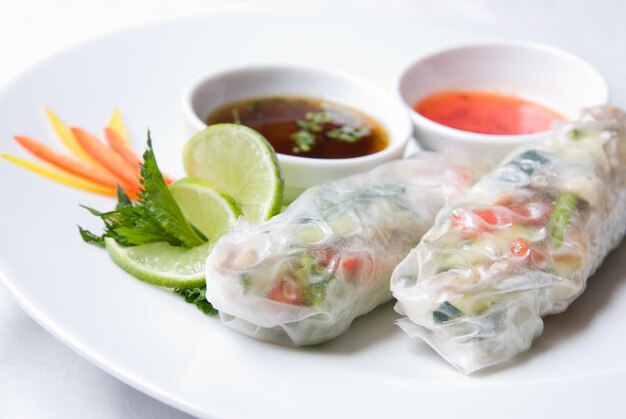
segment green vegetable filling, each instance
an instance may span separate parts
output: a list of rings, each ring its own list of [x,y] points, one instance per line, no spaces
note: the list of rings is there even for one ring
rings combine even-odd
[[[528,150],[513,160],[512,163],[517,166],[523,171],[529,175],[531,175],[536,168],[549,162],[547,158],[541,155],[539,151],[535,150]]]
[[[308,253],[303,256],[301,267],[295,273],[297,282],[303,289],[302,299],[304,304],[308,306],[318,306],[325,301],[327,288],[332,276],[328,274],[325,268],[316,262]],[[318,279],[314,282],[310,281],[313,279]]]
[[[563,193],[557,200],[554,211],[548,223],[548,231],[552,239],[552,244],[554,249],[558,249],[561,245],[570,222],[572,215],[576,209],[578,198],[577,196],[571,193]]]
[[[434,322],[439,324],[447,322],[455,319],[461,316],[463,313],[458,309],[447,301],[444,301],[433,313],[433,318]]]
[[[568,132],[569,139],[575,141],[580,140],[578,139],[582,138],[582,134],[580,130],[576,129],[572,129],[572,130]]]

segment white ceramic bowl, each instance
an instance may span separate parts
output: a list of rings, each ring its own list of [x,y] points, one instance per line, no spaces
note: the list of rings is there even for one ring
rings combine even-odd
[[[474,133],[448,127],[433,121],[414,111],[412,106],[425,97],[438,92],[449,90],[485,91],[515,96],[535,102],[554,110],[571,119],[577,118],[582,108],[604,104],[609,101],[609,88],[601,74],[589,64],[576,56],[556,48],[527,42],[493,42],[489,43],[464,45],[444,49],[420,58],[408,67],[400,76],[398,86],[400,97],[408,108],[415,127],[415,135],[423,148],[434,150],[456,149],[473,153],[495,160],[501,158],[512,149],[522,144],[548,138],[551,131],[517,135],[495,135]]]
[[[320,159],[278,154],[278,160],[281,165],[285,179],[285,201],[289,202],[307,188],[311,186],[357,173],[366,171],[386,161],[401,158],[412,133],[411,121],[401,102],[374,85],[350,75],[332,71],[284,65],[237,68],[204,77],[190,85],[183,98],[183,110],[189,136],[206,127],[204,120],[213,110],[231,102],[253,97],[272,96],[297,96],[314,97],[345,105],[365,113],[381,124],[388,134],[389,144],[384,150],[367,156],[345,159]]]

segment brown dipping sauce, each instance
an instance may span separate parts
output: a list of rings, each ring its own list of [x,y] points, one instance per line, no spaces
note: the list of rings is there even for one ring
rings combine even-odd
[[[212,112],[206,119],[207,124],[226,123],[238,123],[249,127],[261,133],[271,144],[277,153],[303,157],[331,159],[360,157],[378,152],[387,147],[388,143],[387,133],[379,124],[367,115],[345,106],[315,98],[305,97],[262,97],[247,99],[228,104]]]

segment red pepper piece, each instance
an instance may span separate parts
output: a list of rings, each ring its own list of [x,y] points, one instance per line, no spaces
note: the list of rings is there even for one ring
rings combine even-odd
[[[511,252],[516,256],[522,257],[527,255],[530,254],[531,250],[530,245],[527,240],[524,239],[520,237],[519,237],[513,241],[511,247]]]
[[[343,270],[349,275],[353,275],[357,273],[360,268],[362,264],[361,260],[357,258],[349,258],[344,260],[343,260],[341,265]]]
[[[303,301],[302,302],[303,292],[302,288],[292,277],[287,277],[280,281],[275,287],[271,289],[267,295],[267,298],[282,303],[294,305],[302,305]]]

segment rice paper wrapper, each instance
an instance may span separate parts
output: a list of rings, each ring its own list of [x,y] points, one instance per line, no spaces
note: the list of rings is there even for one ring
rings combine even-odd
[[[471,185],[475,175],[462,163],[464,159],[430,153],[421,153],[413,158],[386,164],[370,172],[311,188],[294,201],[284,212],[259,225],[249,225],[241,220],[232,232],[222,237],[215,245],[207,262],[207,298],[219,311],[221,321],[229,327],[257,339],[288,345],[311,345],[327,341],[344,332],[355,318],[390,300],[389,279],[394,268],[420,240],[423,234],[433,224],[436,214],[445,202],[457,196]]]
[[[555,129],[553,141],[517,150],[451,205],[441,210],[433,227],[393,272],[391,289],[398,302],[395,309],[406,317],[396,323],[409,335],[422,338],[449,362],[466,373],[504,362],[531,347],[533,340],[543,332],[542,317],[564,311],[585,289],[587,279],[593,274],[606,256],[623,238],[626,226],[626,117],[620,110],[610,107],[588,109],[581,122],[562,124]]]

